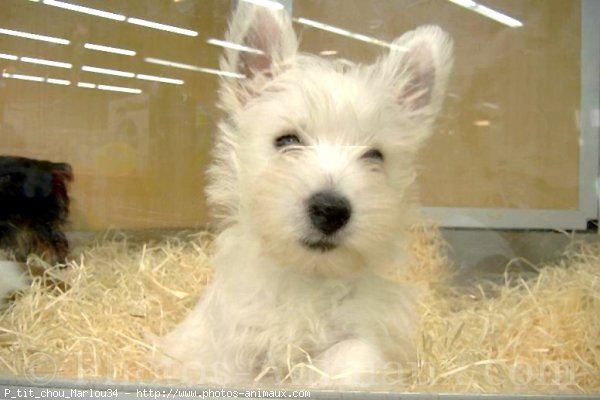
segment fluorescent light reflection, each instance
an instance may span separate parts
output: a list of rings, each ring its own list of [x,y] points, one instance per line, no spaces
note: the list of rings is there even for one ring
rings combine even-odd
[[[19,74],[4,73],[1,75],[5,78],[21,80],[27,81],[38,82],[44,82],[52,84],[63,85],[70,85],[71,83],[70,81],[62,79],[50,78],[46,78],[38,76]]]
[[[496,21],[510,27],[514,28],[523,26],[522,22],[516,19],[483,5],[479,4],[472,0],[447,0],[454,4],[460,6]]]
[[[48,83],[62,85],[70,85],[71,82],[67,80],[61,79],[50,78],[46,78],[46,82]]]
[[[217,75],[226,77],[237,78],[245,78],[245,75],[237,73],[202,67],[171,61],[156,58],[148,57],[143,60],[150,63],[186,70],[188,70]]]
[[[36,76],[20,74],[2,73],[2,77],[12,79],[27,81],[46,83],[65,86],[71,85],[71,82],[67,80],[54,78],[47,78]],[[75,86],[82,88],[96,89],[106,91],[110,91],[123,93],[140,94],[144,91],[140,90],[142,89],[110,85],[97,84],[86,82],[77,82]]]
[[[345,29],[337,27],[317,21],[312,20],[305,18],[302,17],[298,18],[294,18],[293,21],[297,23],[326,31],[332,33],[351,38],[357,40],[380,46],[389,48],[394,47],[391,43],[386,42],[376,38],[370,37],[366,35],[355,33]]]
[[[57,7],[65,9],[99,17],[110,19],[118,21],[123,21],[127,18],[123,15],[104,11],[92,8],[65,2],[53,0],[43,0],[43,4]]]
[[[0,53],[0,59],[12,60],[14,61],[18,60],[18,56],[12,55],[10,54]]]
[[[96,88],[96,84],[85,82],[78,82],[77,85],[77,87],[85,88],[89,88],[93,89]]]
[[[125,49],[95,44],[89,43],[85,43],[84,48],[88,49],[93,50],[112,53],[117,54],[131,56],[135,56],[136,52],[132,50]]]
[[[65,39],[48,36],[19,31],[12,30],[0,28],[0,34],[3,34],[13,36],[30,39],[35,40],[43,41],[53,43],[66,45],[70,44],[70,41]]]
[[[179,79],[169,78],[162,77],[158,76],[142,74],[137,74],[136,77],[138,79],[150,81],[153,81],[165,83],[181,85],[184,84],[184,81]]]
[[[43,82],[44,78],[43,77],[35,76],[20,74],[3,73],[2,76],[5,78],[15,79],[28,81]]]
[[[22,56],[20,57],[15,55],[7,54],[0,53],[0,59],[6,59],[14,61],[19,60],[22,62],[42,65],[63,68],[68,69],[72,68],[72,64],[69,63],[50,60],[38,58]]]
[[[89,72],[109,75],[116,76],[131,78],[135,78],[135,73],[130,72],[105,68],[96,67],[84,65],[80,68],[84,71]]]
[[[141,89],[118,86],[110,85],[97,84],[86,82],[78,82],[76,87],[91,89],[96,89],[106,91],[111,91],[123,93],[141,94],[142,93]]]
[[[198,32],[191,30],[174,26],[141,19],[137,18],[130,17],[127,18],[127,22],[134,24],[151,28],[170,32],[184,35],[193,37],[198,36]]]
[[[252,53],[257,54],[264,54],[264,52],[260,50],[250,47],[231,42],[223,40],[211,38],[206,41],[210,44],[239,51],[243,51]]]
[[[281,10],[285,7],[280,3],[276,1],[270,0],[244,0],[242,1],[256,5],[275,10]]]
[[[104,85],[100,84],[96,86],[96,89],[107,91],[123,92],[126,93],[138,94],[143,93],[141,89],[125,87],[109,85]]]
[[[69,69],[72,68],[72,64],[68,63],[49,60],[29,57],[20,57],[20,61],[24,62],[49,66]]]
[[[124,15],[93,8],[56,0],[42,0],[43,4],[90,15],[117,21],[126,21],[130,23],[155,29],[161,30],[193,37],[198,36],[198,32],[188,29],[165,24],[133,17],[127,17]],[[103,52],[107,50],[99,50]]]
[[[323,30],[340,35],[348,36],[352,33],[345,29],[344,29],[330,25],[316,21],[311,20],[306,18],[301,17],[294,19],[295,22],[316,28]]]
[[[85,65],[81,67],[83,71],[102,74],[122,77],[129,78],[136,78],[142,80],[181,85],[184,84],[184,81],[179,79],[158,76],[145,74],[137,74],[132,72],[89,66]]]

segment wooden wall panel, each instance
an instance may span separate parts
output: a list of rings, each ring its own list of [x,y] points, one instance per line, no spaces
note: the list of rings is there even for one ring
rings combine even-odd
[[[0,69],[5,73],[18,73],[139,88],[144,92],[136,95],[0,78],[0,153],[19,155],[69,162],[74,166],[72,229],[183,227],[197,226],[209,220],[203,197],[203,170],[207,164],[210,139],[219,116],[215,106],[218,79],[214,76],[144,63],[145,56],[214,68],[218,67],[219,48],[206,44],[206,38],[223,36],[230,2],[222,0],[183,1],[109,0],[79,0],[79,4],[198,30],[198,37],[192,38],[80,14],[23,0],[3,0],[0,27],[67,38],[72,44],[63,46],[1,35],[0,53],[45,58],[73,63],[73,69],[50,68],[0,58]],[[443,112],[431,142],[423,149],[419,162],[422,204],[429,206],[576,209],[578,204],[578,119],[580,92],[581,9],[579,0],[487,0],[485,4],[521,20],[525,26],[512,29],[443,0],[295,0],[294,14],[388,41],[421,24],[439,24],[455,38],[456,62]],[[295,24],[303,51],[336,50],[339,56],[360,62],[372,62],[385,48]],[[185,85],[171,85],[89,73],[81,70],[83,64],[184,79]],[[83,48],[84,41],[137,50],[135,57],[94,52]]]
[[[581,5],[578,0],[545,1],[541,0],[488,0],[481,3],[521,20],[524,27],[511,28],[446,1],[438,0],[411,1],[363,0],[303,0],[295,2],[294,14],[388,41],[422,24],[439,24],[454,38],[456,59],[443,112],[432,140],[424,148],[419,161],[421,171],[419,179],[422,202],[425,206],[557,209],[576,209],[578,205],[579,179],[578,119],[580,96]],[[302,27],[302,46],[307,51],[337,50],[342,57],[368,63],[385,50],[380,47],[309,28]]]

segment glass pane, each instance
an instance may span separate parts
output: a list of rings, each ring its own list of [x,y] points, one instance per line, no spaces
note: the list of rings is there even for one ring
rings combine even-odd
[[[216,116],[215,105],[218,76],[207,72],[218,69],[219,47],[206,43],[206,38],[221,37],[225,29],[229,6],[228,1],[85,1],[78,4],[97,10],[114,13],[116,20],[26,0],[5,0],[0,18],[0,28],[7,30],[42,35],[58,39],[59,43],[30,39],[5,33],[0,35],[0,67],[4,75],[0,89],[0,153],[67,162],[71,164],[76,176],[71,190],[73,201],[71,215],[72,229],[175,227],[191,227],[207,221],[203,198],[203,172]],[[120,21],[122,15],[188,29],[196,33],[191,36]],[[47,61],[63,64],[47,65]]]
[[[594,393],[600,390],[599,236],[591,230],[570,234],[534,230],[442,229],[419,213],[419,206],[447,208],[469,218],[468,211],[515,214],[582,211],[582,170],[588,172],[583,126],[598,139],[598,27],[590,47],[585,7],[600,15],[600,2],[573,0],[485,0],[485,5],[466,0],[29,0],[0,0],[0,385],[17,376],[19,385],[56,386],[55,397],[102,397],[89,388],[103,386],[92,380],[128,382],[103,397],[127,391],[139,397],[173,396],[173,390],[143,385],[220,383],[177,393],[200,396],[272,397],[283,392],[244,392],[237,389],[272,385],[295,397],[344,397],[337,390],[412,392]],[[439,25],[454,41],[454,64],[432,136],[423,144],[401,135],[427,126],[429,110],[418,112],[434,96],[435,52],[415,45],[411,52],[392,43],[396,38],[425,24]],[[243,64],[232,76],[221,60],[231,9],[241,2],[291,11],[291,21],[261,15],[232,54]],[[301,52],[340,62],[333,68],[295,68],[270,64],[295,30]],[[210,194],[234,210],[230,219],[218,225],[205,197],[210,176],[223,185]],[[238,135],[229,136],[215,174],[207,175],[214,143],[224,128]],[[365,380],[345,380],[346,364],[365,368]],[[217,105],[222,96],[243,111],[231,117]],[[29,199],[58,198],[58,207],[45,209]],[[68,203],[58,181],[69,181],[70,215],[64,224]],[[55,162],[23,166],[13,156]],[[290,71],[296,75],[280,84],[260,86]],[[582,53],[592,49],[592,65],[582,65]],[[27,397],[10,385],[5,397]],[[378,133],[397,134],[396,141],[381,140]],[[388,60],[387,64],[368,69],[376,60]],[[415,177],[411,159],[418,148]],[[290,36],[276,35],[284,25]],[[573,237],[588,244],[572,246]],[[327,387],[327,393],[306,392]]]
[[[430,0],[418,1],[305,0],[294,2],[294,15],[298,18],[306,18],[389,43],[404,32],[425,24],[441,25],[453,38],[455,43],[455,64],[450,80],[444,111],[430,142],[423,149],[419,163],[421,167],[420,186],[422,204],[428,206],[545,209],[574,209],[578,208],[579,178],[579,144],[581,8],[578,0],[538,2],[513,0],[495,0],[486,2],[485,6],[521,20],[524,26],[513,28],[447,1]],[[309,52],[329,54],[367,63],[385,51],[385,47],[297,23],[302,36],[302,48]]]

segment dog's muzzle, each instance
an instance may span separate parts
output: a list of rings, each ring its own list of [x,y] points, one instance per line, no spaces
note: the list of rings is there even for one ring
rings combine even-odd
[[[351,217],[352,211],[351,205],[347,198],[333,191],[319,191],[306,200],[306,206],[310,221],[315,230],[321,234],[321,239],[312,241],[308,240],[303,241],[304,245],[313,250],[326,251],[334,249],[337,245],[331,237],[345,226]]]

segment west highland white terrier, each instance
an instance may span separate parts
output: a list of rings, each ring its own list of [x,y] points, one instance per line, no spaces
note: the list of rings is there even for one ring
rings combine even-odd
[[[220,105],[229,117],[220,123],[207,188],[208,201],[219,213],[222,223],[211,262],[215,272],[211,284],[202,292],[199,304],[172,332],[158,340],[161,364],[180,379],[197,382],[242,383],[269,376],[301,384],[348,385],[368,385],[382,368],[414,361],[417,324],[414,309],[416,293],[412,288],[384,279],[378,273],[382,265],[404,265],[407,261],[403,240],[415,206],[412,186],[415,179],[414,158],[420,144],[429,136],[444,95],[444,89],[452,63],[452,41],[439,27],[423,26],[394,40],[388,53],[371,66],[356,65],[346,61],[333,61],[297,52],[297,40],[288,14],[241,3],[231,19],[227,40],[255,49],[254,53],[226,49],[220,67],[244,78],[224,78],[220,90]]]

